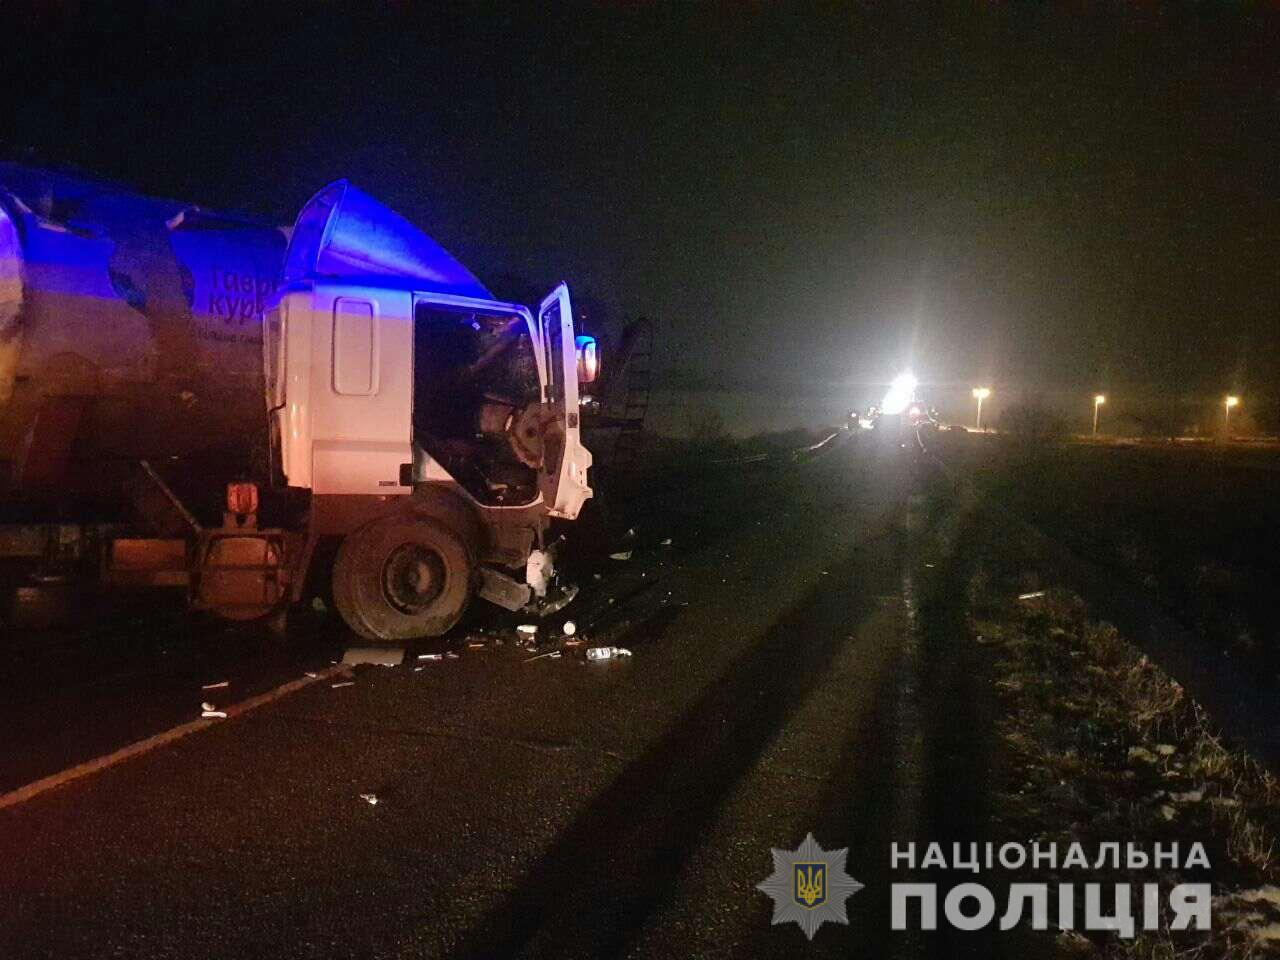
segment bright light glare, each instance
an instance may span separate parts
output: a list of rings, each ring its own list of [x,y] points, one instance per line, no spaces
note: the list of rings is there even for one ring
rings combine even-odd
[[[900,414],[904,412],[913,399],[917,383],[915,376],[909,372],[901,374],[893,380],[887,392],[881,405],[882,413],[890,415]]]
[[[1094,396],[1095,405],[1100,405],[1105,403],[1106,399],[1105,395],[1099,394]]]
[[[985,399],[991,395],[991,389],[984,387],[977,387],[972,390],[972,395],[978,399]]]
[[[1240,402],[1237,396],[1231,395],[1233,396],[1227,396],[1225,400],[1225,405],[1229,408],[1237,406]]]

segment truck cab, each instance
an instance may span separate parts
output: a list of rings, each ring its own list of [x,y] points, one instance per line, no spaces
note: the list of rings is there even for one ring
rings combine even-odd
[[[370,640],[400,640],[441,634],[455,624],[474,594],[512,610],[548,608],[558,603],[554,565],[546,535],[551,518],[574,520],[591,494],[588,475],[592,460],[580,437],[579,382],[595,377],[594,342],[575,333],[569,288],[561,283],[534,307],[495,300],[476,278],[427,236],[343,180],[320,191],[304,209],[292,234],[280,288],[263,316],[263,365],[271,476],[264,479],[300,506],[295,522],[258,530],[254,510],[239,511],[229,495],[226,523],[204,535],[193,593],[198,605],[224,613],[241,601],[246,611],[302,598],[305,587],[330,576],[334,603],[353,631]],[[238,504],[257,508],[257,492]]]

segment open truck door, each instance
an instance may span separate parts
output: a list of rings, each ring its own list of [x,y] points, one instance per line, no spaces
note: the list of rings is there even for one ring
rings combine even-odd
[[[578,359],[572,309],[567,285],[561,283],[541,302],[538,312],[538,326],[546,372],[544,401],[551,421],[546,434],[546,456],[539,482],[550,516],[574,520],[592,491],[588,483],[588,472],[593,456],[581,445],[580,430]]]

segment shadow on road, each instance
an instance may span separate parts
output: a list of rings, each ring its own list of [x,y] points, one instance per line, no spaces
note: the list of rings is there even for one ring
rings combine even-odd
[[[455,954],[473,959],[512,956],[531,948],[549,955],[615,955],[626,951],[651,916],[675,890],[681,869],[703,838],[724,802],[811,691],[824,678],[840,647],[871,610],[871,596],[864,586],[898,567],[901,536],[892,532],[854,550],[767,631],[760,641],[701,696],[666,735],[632,763],[600,794],[522,880],[518,888],[484,916]],[[832,589],[829,584],[848,584],[846,589]]]

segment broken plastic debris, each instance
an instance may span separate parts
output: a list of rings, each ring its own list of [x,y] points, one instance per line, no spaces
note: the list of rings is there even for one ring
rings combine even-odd
[[[586,658],[593,661],[613,659],[619,657],[629,657],[632,655],[629,649],[610,646],[592,647],[586,649]]]
[[[403,645],[359,645],[349,647],[344,651],[343,663],[348,666],[369,665],[374,665],[386,667],[400,665],[404,660],[406,652]]]
[[[307,678],[314,679],[318,678],[318,674],[314,672],[308,671],[304,673]]]
[[[1044,597],[1046,591],[1042,590],[1037,591],[1027,592],[1018,595],[1018,600],[1026,600]]]
[[[361,793],[360,798],[371,805],[378,805],[379,799],[376,794],[370,793]]]
[[[521,624],[516,627],[517,632],[525,636],[530,637],[534,636],[538,631],[537,625],[529,624]]]
[[[487,644],[482,641],[480,642],[469,642],[467,646],[470,649],[477,649],[485,647]]]
[[[217,707],[213,703],[209,702],[204,702],[201,704],[202,710],[207,711],[216,711]]]
[[[445,654],[446,659],[459,659],[460,654],[450,651]]]
[[[631,559],[633,551],[629,549],[630,550],[622,551],[610,554],[610,560],[626,561]]]
[[[424,660],[439,661],[444,659],[444,655],[440,653],[429,653],[418,655],[417,660]]]
[[[226,688],[229,687],[229,681],[224,680],[219,682],[204,685],[200,688],[204,691]]]
[[[331,688],[334,689],[345,687],[353,686],[355,681],[342,681],[340,682],[336,682],[331,684]]]
[[[670,546],[672,543],[672,538],[666,538],[659,542],[661,546]]]
[[[547,652],[525,659],[526,663],[545,658],[557,659],[562,657],[562,651],[557,650]]]
[[[227,715],[225,711],[207,709],[202,711],[201,718],[214,718],[225,719]]]
[[[576,623],[571,620],[564,622],[562,629],[565,636],[572,637],[577,631]]]

